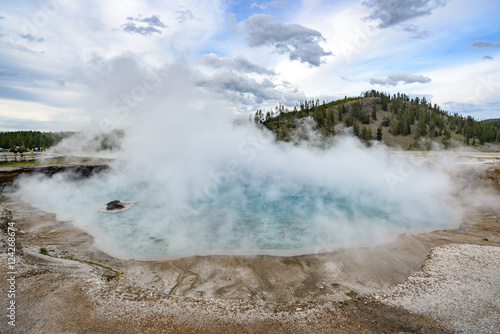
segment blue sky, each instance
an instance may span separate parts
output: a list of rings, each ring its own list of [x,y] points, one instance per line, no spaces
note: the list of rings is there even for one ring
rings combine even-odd
[[[267,1],[200,1],[117,0],[101,1],[52,0],[38,1],[0,1],[0,131],[29,129],[44,130],[75,130],[95,126],[95,122],[114,111],[133,108],[153,91],[167,93],[169,85],[176,84],[167,73],[174,68],[183,70],[190,83],[209,101],[216,99],[225,102],[235,114],[245,114],[260,109],[268,109],[279,103],[290,106],[302,99],[330,100],[372,89],[423,96],[449,111],[470,115],[478,119],[500,117],[500,27],[497,23],[500,2],[493,0],[457,0]]]

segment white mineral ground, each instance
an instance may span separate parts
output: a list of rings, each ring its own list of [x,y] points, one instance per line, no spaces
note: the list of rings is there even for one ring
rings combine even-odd
[[[0,333],[319,333],[497,333],[500,327],[500,206],[499,202],[500,174],[499,159],[491,156],[475,157],[474,164],[465,164],[456,179],[461,183],[460,198],[467,209],[466,221],[457,229],[402,235],[393,242],[382,246],[340,250],[330,253],[289,257],[277,256],[199,256],[163,261],[118,260],[99,251],[93,245],[92,237],[69,222],[58,221],[54,214],[42,212],[25,203],[4,199],[1,205],[1,224],[14,220],[18,229],[16,239],[18,249],[16,268],[16,327],[7,324],[7,259],[6,232],[1,230],[0,257],[1,268]],[[42,247],[47,250],[47,255],[39,253]]]

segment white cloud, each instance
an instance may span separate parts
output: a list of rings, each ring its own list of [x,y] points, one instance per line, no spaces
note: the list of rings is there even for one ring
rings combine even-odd
[[[267,68],[261,64],[251,62],[243,56],[237,56],[233,58],[225,57],[220,58],[214,54],[207,54],[200,57],[200,63],[203,65],[202,72],[196,80],[198,86],[221,95],[227,100],[237,105],[240,111],[253,111],[257,109],[263,109],[277,105],[278,103],[287,104],[290,100],[294,101],[306,97],[296,86],[290,84],[284,83],[280,75],[273,70]]]
[[[84,128],[87,120],[85,116],[82,115],[81,111],[73,108],[56,108],[43,103],[4,99],[0,99],[0,131],[9,131],[21,129],[32,130],[74,130]]]
[[[162,32],[161,28],[165,28],[167,27],[160,19],[158,15],[153,15],[150,17],[143,18],[139,15],[137,18],[133,17],[126,17],[127,22],[121,26],[124,31],[130,33],[136,33],[145,36],[150,35],[156,33],[161,34]]]
[[[286,6],[287,2],[287,1],[274,0],[272,1],[267,1],[260,3],[253,3],[251,6],[251,8],[259,8],[262,10],[269,9],[267,8],[274,7],[282,7]]]
[[[290,60],[298,60],[303,63],[306,63],[312,66],[320,66],[322,57],[333,55],[332,53],[323,49],[319,43],[324,40],[320,32],[297,24],[284,23],[276,20],[271,16],[256,13],[241,23],[242,29],[247,35],[247,41],[249,46],[254,47],[269,45],[274,47],[275,51],[281,54],[288,54]]]
[[[371,10],[371,14],[367,19],[378,20],[380,28],[386,28],[408,22],[418,17],[431,15],[433,10],[446,5],[446,0],[415,0],[405,1],[383,0],[367,0],[362,3]]]
[[[472,63],[450,66],[428,72],[433,79],[431,83],[427,85],[426,90],[433,93],[433,102],[443,106],[447,111],[469,114],[473,114],[474,117],[485,118],[498,118],[498,106],[500,103],[500,61],[496,59],[486,62],[479,59]]]
[[[500,47],[500,43],[496,44],[494,44],[490,42],[486,41],[482,41],[478,40],[479,41],[475,41],[471,43],[470,42],[470,46],[478,48],[498,48]]]
[[[385,86],[386,85],[396,86],[400,83],[406,84],[417,83],[427,83],[431,82],[431,78],[418,74],[414,74],[402,72],[395,72],[388,75],[385,79],[381,79],[373,78],[370,81],[371,84],[376,84]]]
[[[246,57],[242,56],[238,56],[234,58],[230,58],[226,57],[220,58],[214,53],[206,54],[200,57],[200,62],[205,65],[218,69],[223,68],[232,69],[238,71],[249,73],[253,73],[269,75],[276,75],[275,71],[267,68],[261,64],[255,63],[250,62]]]

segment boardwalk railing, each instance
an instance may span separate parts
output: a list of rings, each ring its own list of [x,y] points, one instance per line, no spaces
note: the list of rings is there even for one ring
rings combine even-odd
[[[45,154],[44,153],[36,152],[27,152],[19,153],[7,152],[3,152],[1,153],[0,154],[0,163],[8,162],[23,161],[33,161],[45,158]]]

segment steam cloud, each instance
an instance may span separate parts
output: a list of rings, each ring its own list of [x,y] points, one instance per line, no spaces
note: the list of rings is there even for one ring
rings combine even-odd
[[[134,58],[98,62],[99,75],[88,76],[89,87],[94,87],[90,118],[96,126],[103,126],[99,118],[113,120],[109,128],[125,128],[126,135],[121,150],[113,153],[112,171],[76,181],[63,173],[52,177],[32,176],[19,180],[15,196],[73,223],[94,235],[97,247],[114,256],[122,258],[153,258],[193,254],[258,254],[321,252],[356,245],[374,245],[389,241],[401,232],[452,226],[460,222],[461,216],[452,196],[453,188],[446,173],[435,167],[410,161],[389,153],[381,144],[367,148],[356,139],[348,136],[338,136],[329,143],[327,149],[309,144],[276,143],[272,134],[249,123],[235,118],[228,103],[211,97],[195,84],[197,77],[182,65],[153,71],[160,86],[145,90],[147,96],[133,101],[135,107],[120,102],[121,109],[96,108],[96,103],[113,107],[113,102],[143,86],[144,78],[151,78],[151,72],[144,71]],[[138,203],[125,212],[113,214],[98,211],[105,203],[116,199]],[[129,80],[117,80],[114,74],[121,73],[121,65],[127,68]],[[58,148],[76,150],[76,141],[70,139]]]

